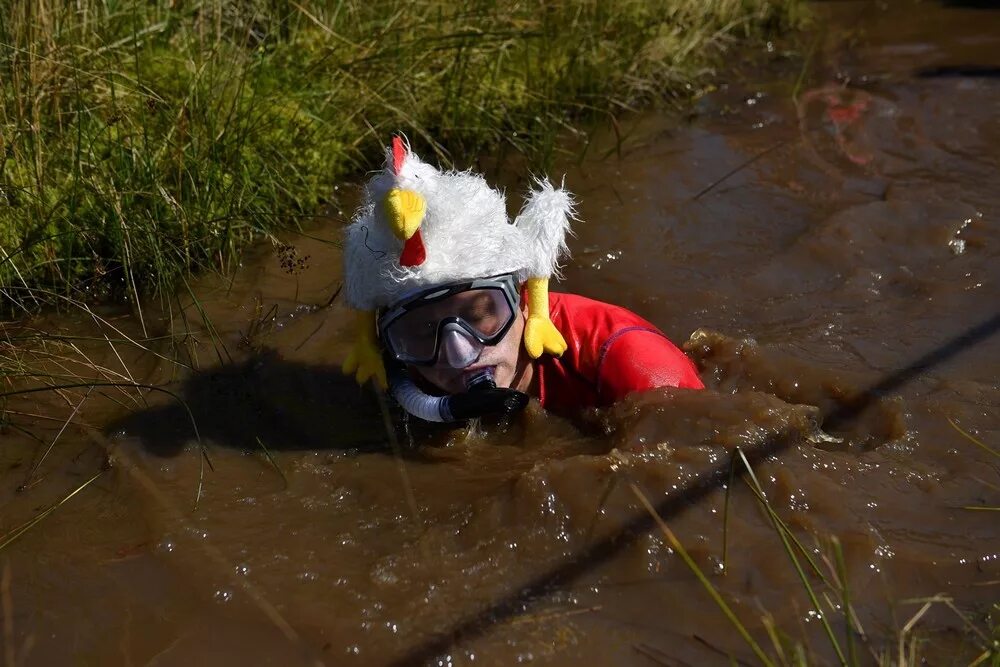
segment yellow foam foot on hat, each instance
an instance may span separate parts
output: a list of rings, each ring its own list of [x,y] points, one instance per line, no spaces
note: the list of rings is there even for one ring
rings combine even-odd
[[[342,370],[345,375],[354,374],[358,384],[364,384],[369,378],[374,378],[378,386],[384,390],[387,386],[386,374],[380,350],[375,338],[374,311],[357,311],[356,316],[356,336],[353,346],[342,366]]]
[[[549,315],[548,290],[548,278],[530,278],[527,282],[528,314],[523,337],[526,350],[531,357],[537,359],[544,353],[548,353],[558,357],[562,355],[568,347],[564,338],[552,322]]]

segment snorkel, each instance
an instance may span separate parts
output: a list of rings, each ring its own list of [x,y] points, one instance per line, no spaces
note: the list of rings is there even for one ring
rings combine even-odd
[[[527,394],[513,389],[496,387],[492,369],[484,369],[480,373],[470,376],[466,383],[466,392],[442,396],[433,396],[420,389],[412,379],[403,365],[393,360],[387,360],[389,390],[392,396],[406,412],[411,415],[430,422],[452,422],[484,417],[503,417],[525,409],[529,399]]]

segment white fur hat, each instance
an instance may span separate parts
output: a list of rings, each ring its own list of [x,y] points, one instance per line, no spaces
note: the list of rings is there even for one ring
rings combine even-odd
[[[565,190],[553,188],[546,180],[540,180],[512,225],[507,216],[503,193],[490,187],[482,176],[470,172],[440,171],[416,157],[398,136],[386,153],[386,166],[367,183],[362,203],[345,235],[345,291],[349,306],[366,311],[388,306],[412,290],[443,283],[517,272],[519,280],[550,277],[558,272],[558,260],[567,253],[565,238],[573,215],[573,199]],[[388,203],[403,192],[413,215],[405,216]],[[410,223],[403,225],[400,216],[408,217]]]

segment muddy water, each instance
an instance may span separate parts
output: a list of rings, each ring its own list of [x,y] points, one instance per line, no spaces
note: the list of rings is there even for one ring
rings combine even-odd
[[[709,392],[652,392],[570,423],[533,408],[506,432],[486,429],[425,433],[400,428],[395,456],[378,404],[336,371],[346,347],[345,310],[333,296],[339,284],[338,220],[287,240],[295,249],[262,245],[227,284],[208,278],[177,297],[169,318],[148,307],[142,318],[78,310],[10,331],[24,337],[39,329],[67,336],[26,345],[23,360],[63,378],[99,376],[104,384],[25,396],[8,403],[13,423],[2,432],[2,528],[15,528],[100,472],[104,473],[0,554],[4,656],[20,664],[485,664],[724,664],[757,660],[640,504],[640,496],[657,507],[694,560],[766,650],[768,624],[816,665],[839,661],[820,619],[827,618],[840,650],[867,665],[886,652],[897,660],[900,632],[922,605],[911,600],[944,593],[964,616],[937,602],[913,626],[929,664],[968,662],[983,651],[974,627],[988,633],[990,606],[1000,600],[1000,521],[1000,464],[948,422],[1000,448],[1000,335],[1000,234],[1000,12],[959,6],[840,4],[816,7],[829,32],[817,39],[807,74],[775,55],[746,78],[703,96],[690,119],[652,113],[632,121],[620,143],[609,132],[566,170],[582,217],[562,289],[620,303],[656,322],[697,361]],[[820,600],[815,610],[769,518],[744,481],[734,481],[727,505],[727,462],[738,447],[747,454],[771,506],[817,565],[807,578]],[[121,389],[121,381],[156,385],[171,394]],[[845,624],[845,585],[856,622]]]

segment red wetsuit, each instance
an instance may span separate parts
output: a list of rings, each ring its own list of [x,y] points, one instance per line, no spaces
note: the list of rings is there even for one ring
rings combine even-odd
[[[610,405],[632,392],[667,386],[696,389],[704,388],[692,362],[651,323],[624,308],[575,295],[552,292],[550,296],[550,318],[566,340],[568,348],[560,358],[545,354],[535,362],[540,402],[547,409],[557,413],[572,413],[584,408]]]

